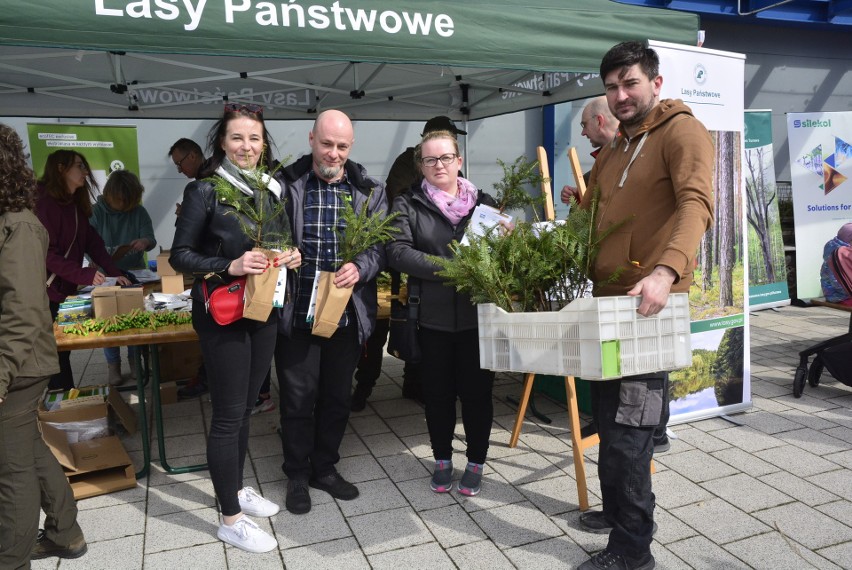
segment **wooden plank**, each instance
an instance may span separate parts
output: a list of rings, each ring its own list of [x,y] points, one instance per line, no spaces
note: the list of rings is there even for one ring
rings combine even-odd
[[[544,179],[541,184],[541,192],[545,197],[544,216],[546,220],[554,221],[555,217],[555,210],[550,175],[547,154],[543,146],[537,147],[537,157],[541,176]]]
[[[129,329],[124,331],[99,335],[95,333],[84,336],[65,333],[62,328],[54,323],[54,332],[58,351],[64,351],[82,349],[89,349],[118,346],[133,346],[192,341],[198,338],[192,324],[162,326],[155,330],[151,329]]]
[[[582,170],[580,166],[578,155],[575,147],[570,147],[568,151],[568,156],[576,186],[578,188],[580,199],[585,194],[586,188],[585,181]]]

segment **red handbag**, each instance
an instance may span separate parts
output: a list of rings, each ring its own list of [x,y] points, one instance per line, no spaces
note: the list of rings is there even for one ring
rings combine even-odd
[[[208,295],[207,283],[205,279],[202,283],[202,287],[207,311],[219,325],[227,325],[243,318],[245,300],[246,276],[241,276],[228,284],[220,286]]]

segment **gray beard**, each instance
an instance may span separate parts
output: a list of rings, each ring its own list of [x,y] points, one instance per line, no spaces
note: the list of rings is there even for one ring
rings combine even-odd
[[[333,167],[324,165],[317,165],[319,173],[322,178],[326,180],[332,180],[338,177],[342,169],[342,166]]]

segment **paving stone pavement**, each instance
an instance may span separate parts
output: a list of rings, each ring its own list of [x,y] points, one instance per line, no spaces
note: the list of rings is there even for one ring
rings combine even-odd
[[[183,569],[238,568],[336,569],[385,568],[539,569],[575,567],[605,545],[606,538],[579,530],[577,491],[564,406],[539,397],[539,408],[554,420],[550,425],[528,417],[517,448],[507,446],[515,409],[504,397],[520,393],[520,374],[499,374],[495,386],[495,422],[482,493],[472,499],[455,494],[435,495],[428,490],[431,456],[422,407],[400,397],[402,363],[386,356],[382,378],[365,411],[353,414],[342,447],[339,471],[362,490],[358,500],[342,503],[312,488],[313,511],[300,517],[283,512],[258,522],[277,537],[280,549],[266,554],[248,554],[221,543],[215,536],[219,513],[207,471],[173,476],[162,472],[155,448],[151,475],[130,490],[79,501],[79,519],[89,542],[89,554],[76,561],[45,560],[33,562],[34,569]],[[818,387],[807,386],[801,399],[792,396],[792,380],[800,349],[848,330],[848,314],[822,307],[790,307],[753,313],[751,317],[750,352],[752,408],[745,413],[670,426],[675,435],[670,452],[656,458],[657,473],[653,477],[659,527],[652,549],[658,568],[852,569],[852,389],[824,374]],[[282,506],[286,484],[277,434],[278,415],[276,411],[253,416],[245,481]],[[210,418],[210,402],[205,398],[164,406],[167,452],[173,467],[204,462],[204,438]],[[106,383],[106,367],[100,350],[72,353],[74,371],[87,384]],[[586,451],[591,506],[599,504],[594,448]],[[142,463],[141,435],[123,440],[137,466]],[[455,464],[463,467],[463,429],[458,425]]]

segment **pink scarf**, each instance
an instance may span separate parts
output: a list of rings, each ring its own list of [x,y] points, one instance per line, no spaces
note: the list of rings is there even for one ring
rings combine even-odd
[[[475,186],[469,181],[461,177],[457,177],[458,191],[457,195],[453,196],[446,192],[432,185],[425,178],[422,183],[422,188],[433,202],[443,214],[453,225],[457,225],[463,218],[469,214],[476,204],[478,192]]]

